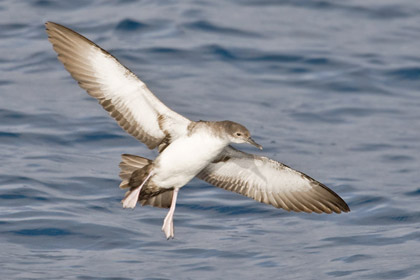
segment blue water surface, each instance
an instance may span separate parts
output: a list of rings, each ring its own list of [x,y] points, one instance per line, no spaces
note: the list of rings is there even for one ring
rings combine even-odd
[[[420,7],[419,1],[269,1],[240,0],[232,1],[147,1],[125,0],[66,1],[38,0],[24,1],[2,0],[0,7],[0,279],[388,279],[420,279]],[[137,74],[161,100],[176,111],[194,120],[233,120],[246,125],[265,149],[261,151],[243,145],[244,150],[273,158],[304,172],[326,184],[346,200],[352,210],[349,214],[323,215],[285,212],[195,180],[181,190],[175,215],[176,239],[167,241],[160,229],[167,210],[140,206],[133,211],[122,209],[120,202],[124,192],[119,189],[118,166],[122,152],[154,158],[156,153],[126,134],[91,97],[84,92],[63,68],[47,39],[43,23],[50,20],[69,26],[101,45]]]

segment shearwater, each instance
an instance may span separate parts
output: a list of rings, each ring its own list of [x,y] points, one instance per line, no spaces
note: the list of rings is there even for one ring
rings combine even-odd
[[[124,208],[134,208],[138,201],[143,205],[148,205],[170,209],[164,220],[162,229],[168,239],[174,237],[173,218],[179,189],[195,177],[221,188],[232,191],[288,211],[324,213],[338,213],[351,211],[345,201],[329,188],[305,174],[295,170],[281,163],[268,158],[246,153],[232,147],[229,143],[248,143],[262,149],[251,137],[247,128],[240,124],[230,121],[192,121],[168,108],[154,95],[140,79],[109,53],[91,41],[72,30],[56,23],[46,22],[46,30],[54,49],[58,54],[58,58],[82,88],[95,97],[124,130],[145,144],[151,149],[158,149],[159,155],[153,160],[123,153],[120,165],[121,189],[128,189],[122,202]]]

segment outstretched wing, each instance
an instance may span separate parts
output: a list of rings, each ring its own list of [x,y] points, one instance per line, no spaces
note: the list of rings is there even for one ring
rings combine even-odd
[[[278,208],[282,208],[288,211],[326,213],[338,213],[351,211],[348,206],[337,194],[321,183],[304,174],[289,167],[279,162],[267,158],[245,153],[230,146],[228,146],[213,163],[210,164],[196,176],[218,187],[238,193]]]
[[[73,77],[88,94],[96,98],[99,102],[119,124],[125,130],[130,134],[147,145],[151,149],[161,145],[160,149],[178,136],[184,134],[190,121],[186,118],[171,110],[159,100],[135,74],[125,67],[113,56],[83,36],[61,25],[51,22],[46,22],[46,30],[54,49],[58,54],[58,58]]]

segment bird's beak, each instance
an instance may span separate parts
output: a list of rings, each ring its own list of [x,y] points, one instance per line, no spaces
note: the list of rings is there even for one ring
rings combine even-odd
[[[247,143],[248,143],[256,147],[261,150],[263,149],[263,147],[257,143],[250,137],[249,137],[247,141]]]

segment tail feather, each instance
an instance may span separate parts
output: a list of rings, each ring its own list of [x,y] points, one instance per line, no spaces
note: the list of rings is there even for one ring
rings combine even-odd
[[[172,201],[173,194],[173,190],[168,190],[170,191],[167,191],[155,196],[148,199],[141,199],[140,202],[142,206],[149,205],[154,207],[165,208],[170,208]]]
[[[122,154],[122,160],[119,165],[121,170],[119,175],[122,180],[120,184],[121,189],[131,188],[126,192],[125,197],[127,197],[135,188],[130,187],[130,180],[137,179],[142,180],[140,179],[148,174],[136,174],[139,173],[144,173],[140,170],[153,162],[149,159],[134,155],[126,154]],[[155,207],[165,208],[169,208],[172,202],[173,189],[164,189],[160,188],[154,192],[150,192],[151,190],[146,184],[140,193],[139,200],[142,206],[149,205]],[[134,175],[134,178],[131,176]]]
[[[124,154],[122,156],[122,160],[119,165],[119,166],[121,170],[119,175],[122,180],[119,187],[122,189],[130,187],[128,183],[133,172],[139,169],[141,169],[152,162],[151,160],[138,156],[134,155]]]

